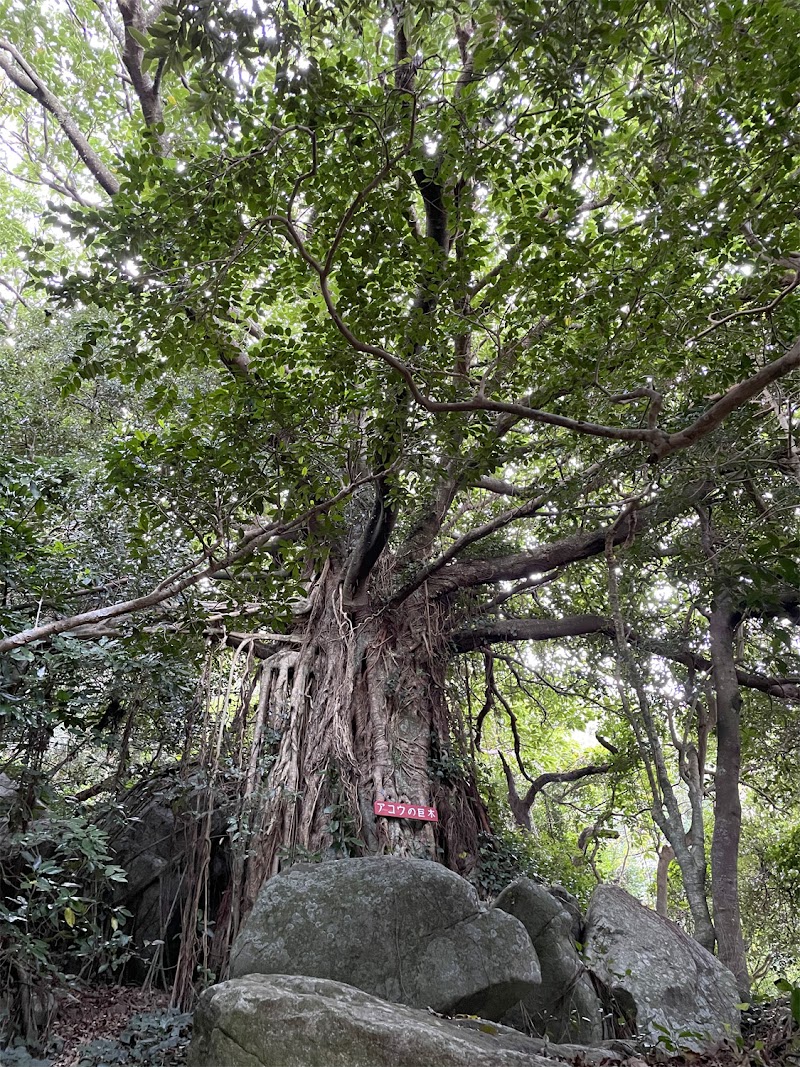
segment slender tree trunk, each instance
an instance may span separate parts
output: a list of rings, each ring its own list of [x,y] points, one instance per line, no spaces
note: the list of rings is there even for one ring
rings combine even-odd
[[[740,723],[740,697],[733,652],[735,631],[734,617],[727,594],[721,594],[713,606],[710,621],[712,668],[716,699],[717,729],[717,766],[715,778],[715,817],[711,851],[712,899],[719,958],[733,972],[742,997],[748,997],[750,988],[745,948],[741,925],[738,884],[738,863],[741,828],[741,805],[739,791],[741,756]]]
[[[692,781],[688,781],[693,803],[693,818],[688,835],[684,825],[683,818],[665,758],[660,734],[655,722],[643,677],[628,644],[625,621],[621,612],[612,541],[609,537],[606,543],[609,595],[613,613],[619,654],[637,698],[639,715],[632,710],[621,675],[618,682],[623,711],[633,730],[646,770],[653,799],[652,813],[655,822],[673,849],[681,871],[694,925],[694,937],[702,945],[713,952],[714,932],[705,891],[707,870],[702,832],[695,833],[699,799]]]
[[[674,852],[671,846],[667,844],[661,848],[658,854],[658,860],[656,881],[657,885],[656,912],[663,917],[667,917],[668,881],[668,873],[671,862],[675,859]]]
[[[703,842],[690,843],[682,823],[667,815],[654,812],[654,818],[667,839],[668,845],[680,869],[684,888],[692,917],[694,939],[709,951],[714,952],[715,934],[707,899],[706,888],[707,867]],[[661,856],[658,863],[660,875]]]
[[[678,839],[678,844],[674,849],[682,874],[684,889],[693,919],[693,932],[695,940],[710,952],[714,952],[716,937],[708,900],[708,867],[706,853],[703,814],[703,781],[707,725],[701,705],[698,705],[697,727],[698,731],[698,745],[684,745],[673,730],[673,739],[678,752],[681,777],[687,788],[691,806],[691,820],[688,832]]]
[[[682,869],[683,884],[693,921],[693,935],[696,941],[710,952],[714,952],[715,940],[715,930],[708,904],[707,891],[707,869],[704,850],[702,855],[695,858],[692,863]]]

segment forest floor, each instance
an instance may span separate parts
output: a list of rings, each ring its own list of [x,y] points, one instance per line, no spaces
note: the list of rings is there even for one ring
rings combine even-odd
[[[163,991],[129,986],[93,986],[74,991],[61,1001],[58,1016],[52,1027],[51,1051],[42,1059],[30,1057],[21,1050],[19,1057],[0,1052],[0,1064],[16,1067],[151,1067],[184,1067],[191,1033],[191,1016],[169,1008],[169,995]],[[671,1054],[664,1050],[632,1052],[621,1064],[617,1057],[608,1059],[620,1067],[723,1067],[800,1067],[800,1041],[787,1006],[780,1001],[749,1010],[743,1020],[743,1043],[741,1048],[727,1047],[716,1052]],[[579,1056],[573,1067],[584,1067],[586,1060]],[[564,1064],[562,1060],[554,1061],[554,1067]]]
[[[169,1009],[169,995],[162,990],[150,990],[129,986],[95,986],[77,991],[62,1003],[52,1030],[53,1038],[50,1046],[58,1051],[49,1055],[50,1067],[101,1067],[106,1065],[160,1067],[180,1067],[184,1064],[191,1030],[191,1016]]]

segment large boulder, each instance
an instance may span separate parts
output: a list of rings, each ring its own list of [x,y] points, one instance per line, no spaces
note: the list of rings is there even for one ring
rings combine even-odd
[[[384,1001],[345,984],[319,978],[279,975],[252,975],[208,988],[202,995],[195,1013],[193,1038],[188,1055],[188,1067],[394,1067],[540,1067],[554,1067],[554,1060],[537,1054],[541,1046],[519,1034],[510,1034],[488,1023],[475,1030],[458,1027],[426,1012]]]
[[[305,975],[345,982],[383,999],[445,1013],[459,1012],[497,1019],[534,989],[541,978],[536,953],[522,924],[506,913],[482,906],[472,885],[439,864],[424,860],[375,857],[296,866],[270,880],[262,890],[233,947],[230,972],[232,979],[253,973]]]
[[[603,1009],[586,968],[578,954],[573,936],[573,916],[560,900],[543,886],[525,878],[521,878],[506,888],[495,901],[495,906],[519,919],[525,927],[538,954],[542,978],[542,982],[501,1020],[507,1025],[561,1042],[595,1045],[603,1040]]]
[[[601,885],[594,891],[587,914],[584,951],[589,966],[609,988],[614,999],[614,1011],[622,1014],[633,1032],[649,1041],[700,1051],[739,1034],[738,992],[733,975],[714,957],[673,923],[646,908],[618,886]]]
[[[583,913],[576,897],[559,884],[547,886],[549,894],[556,897],[571,917],[571,932],[573,941],[583,943],[584,923]]]
[[[172,771],[166,771],[141,782],[122,797],[120,807],[105,819],[103,827],[109,834],[109,845],[116,862],[126,870],[127,882],[117,885],[114,904],[125,908],[132,914],[125,932],[130,933],[140,956],[145,960],[161,947],[161,962],[168,969],[174,965],[179,947],[183,907],[188,889],[187,869],[192,866],[198,820],[205,821],[208,802],[204,775],[198,772],[185,778]],[[211,853],[209,867],[209,918],[213,920],[220,900],[229,880],[229,846],[227,830],[228,809],[222,796],[214,806],[210,829]],[[135,966],[128,977],[137,977]]]

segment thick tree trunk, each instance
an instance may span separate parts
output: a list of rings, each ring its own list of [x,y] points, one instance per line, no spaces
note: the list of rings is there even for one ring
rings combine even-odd
[[[696,857],[691,864],[684,865],[681,869],[685,892],[693,920],[693,935],[695,940],[710,952],[714,952],[715,940],[715,931],[708,905],[707,890],[707,870],[704,851],[701,856]]]
[[[713,606],[710,622],[710,635],[716,705],[717,731],[717,765],[715,779],[715,816],[711,852],[712,898],[719,957],[734,974],[742,997],[749,996],[749,982],[744,941],[741,926],[738,886],[738,863],[741,828],[741,807],[739,791],[741,756],[740,723],[740,696],[733,653],[734,641],[734,616],[727,596],[721,595]]]
[[[266,660],[262,669],[260,705],[265,709],[252,760],[266,767],[243,900],[246,911],[264,880],[278,871],[282,864],[300,859],[388,853],[437,859],[465,874],[476,859],[478,831],[490,829],[468,768],[460,763],[451,739],[445,697],[445,679],[449,655],[440,608],[421,597],[411,598],[394,611],[374,611],[368,605],[348,616],[342,609],[342,573],[329,563],[312,590],[299,644]],[[437,808],[440,823],[375,816],[375,800]]]

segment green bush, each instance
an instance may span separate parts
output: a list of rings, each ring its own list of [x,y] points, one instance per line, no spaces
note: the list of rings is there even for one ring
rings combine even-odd
[[[179,1013],[176,1008],[167,1010],[142,1013],[132,1016],[124,1030],[115,1038],[101,1038],[86,1044],[79,1049],[76,1067],[100,1067],[145,1065],[149,1067],[177,1067],[185,1062],[186,1051],[190,1040],[192,1017],[190,1013]]]
[[[107,835],[77,807],[66,815],[46,815],[30,822],[25,830],[12,830],[13,816],[0,822],[0,981],[9,993],[0,1012],[0,1043],[5,1044],[20,1036],[32,1050],[41,1047],[53,1011],[52,987],[73,978],[86,978],[118,969],[130,955],[130,936],[123,931],[129,913],[111,903],[114,885],[125,881],[126,875],[109,854]]]

